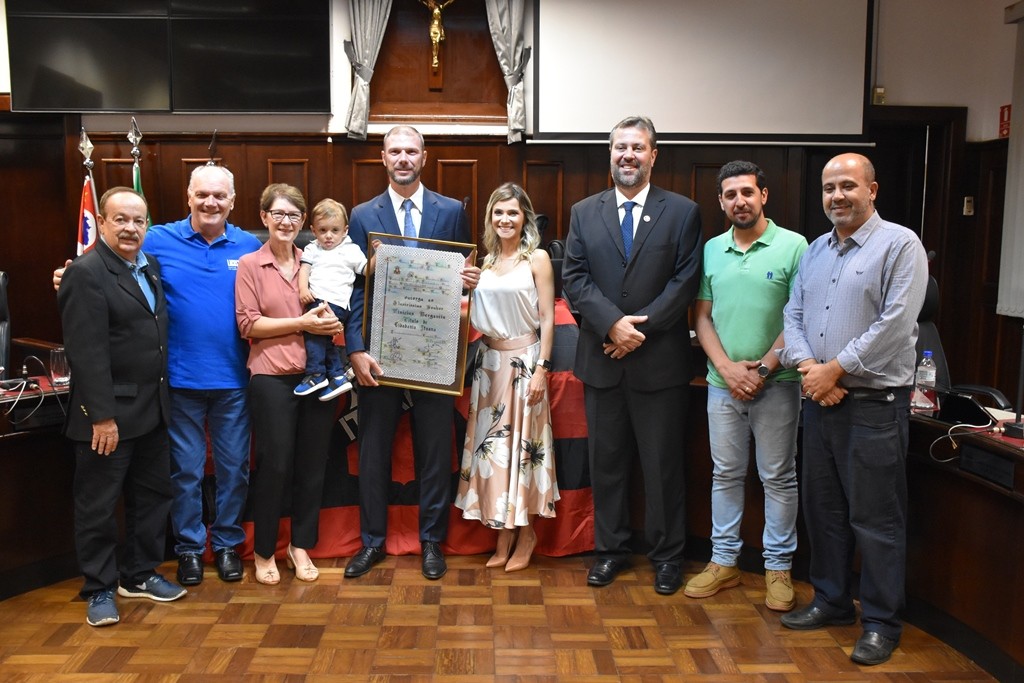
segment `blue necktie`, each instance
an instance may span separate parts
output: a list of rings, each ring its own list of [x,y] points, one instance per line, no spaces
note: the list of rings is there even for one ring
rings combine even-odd
[[[413,203],[410,199],[405,199],[402,204],[404,215],[404,221],[403,234],[406,238],[416,238],[417,236],[412,216]],[[405,246],[416,247],[416,242],[410,239],[406,239]]]
[[[621,225],[622,234],[625,256],[628,261],[630,257],[633,240],[633,226],[634,224],[632,212],[633,208],[638,203],[633,201],[627,201],[623,203],[624,213]]]

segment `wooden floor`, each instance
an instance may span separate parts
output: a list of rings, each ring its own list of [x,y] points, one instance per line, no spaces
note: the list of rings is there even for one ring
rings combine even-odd
[[[651,567],[642,556],[611,586],[597,590],[586,586],[586,573],[593,557],[537,558],[528,570],[513,574],[483,568],[484,556],[449,557],[449,573],[439,582],[429,582],[420,575],[419,556],[390,557],[361,579],[343,580],[344,559],[318,561],[322,573],[316,584],[301,583],[279,562],[284,577],[277,588],[254,583],[250,562],[243,583],[223,584],[208,567],[205,581],[176,603],[161,604],[144,599],[118,599],[122,621],[113,627],[93,628],[84,623],[85,603],[77,597],[80,580],[67,581],[0,602],[0,681],[65,681],[640,681],[983,681],[995,680],[959,653],[909,624],[891,661],[883,665],[862,669],[847,658],[861,630],[857,625],[803,633],[781,628],[778,614],[764,608],[764,577],[744,572],[741,586],[703,600],[655,594]],[[799,603],[806,604],[812,592],[808,584],[797,584]],[[163,566],[165,576],[173,576],[175,564]],[[688,575],[702,566],[689,564]]]

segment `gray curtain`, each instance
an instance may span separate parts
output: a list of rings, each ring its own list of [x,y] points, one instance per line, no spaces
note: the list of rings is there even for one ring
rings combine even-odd
[[[388,20],[392,3],[392,0],[349,0],[352,40],[344,40],[344,50],[352,66],[355,78],[345,125],[348,131],[348,138],[365,140],[369,113],[369,86]]]
[[[485,0],[489,27],[496,53],[508,91],[507,107],[508,119],[508,144],[522,140],[526,127],[525,97],[523,87],[523,73],[532,49],[524,47],[523,19],[524,15],[524,0]]]

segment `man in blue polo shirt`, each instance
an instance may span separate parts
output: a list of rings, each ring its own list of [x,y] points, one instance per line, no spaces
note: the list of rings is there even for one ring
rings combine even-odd
[[[170,511],[178,562],[177,579],[183,585],[197,585],[203,581],[202,557],[207,543],[207,530],[202,518],[207,429],[212,443],[216,482],[215,507],[209,535],[219,579],[238,582],[243,576],[243,566],[235,547],[244,541],[241,519],[247,495],[250,445],[250,420],[246,400],[248,346],[239,334],[235,322],[234,285],[238,258],[261,248],[260,239],[226,221],[236,199],[232,172],[222,166],[206,165],[193,170],[187,192],[190,215],[177,222],[149,227],[145,251],[159,259],[168,313],[168,371],[171,401],[170,450],[174,500]],[[54,288],[59,288],[64,268],[54,271]]]
[[[226,221],[235,201],[233,174],[222,166],[201,166],[193,170],[187,192],[190,215],[179,221],[149,228],[145,250],[158,258],[162,266],[162,281],[167,299],[169,323],[168,352],[171,405],[170,440],[174,498],[171,515],[178,565],[177,578],[182,585],[197,585],[203,580],[202,556],[207,544],[207,530],[202,520],[204,480],[208,426],[216,479],[216,494],[209,535],[219,579],[237,582],[243,575],[242,562],[235,548],[245,540],[241,519],[247,495],[250,445],[250,421],[246,401],[248,348],[235,327],[234,283],[239,257],[261,248],[259,239]]]
[[[683,593],[692,598],[703,598],[739,584],[740,527],[744,509],[744,486],[749,460],[750,434],[754,436],[756,466],[765,491],[763,543],[766,574],[766,607],[779,611],[792,610],[795,601],[791,578],[792,557],[797,545],[798,490],[795,463],[800,396],[799,372],[781,368],[775,350],[782,347],[783,314],[807,241],[803,236],[780,227],[763,215],[768,196],[763,170],[751,162],[734,161],[722,166],[718,177],[720,205],[733,227],[705,243],[704,270],[696,305],[696,333],[708,359],[708,415],[710,448],[713,465],[712,506],[712,558],[704,570],[687,582]]]

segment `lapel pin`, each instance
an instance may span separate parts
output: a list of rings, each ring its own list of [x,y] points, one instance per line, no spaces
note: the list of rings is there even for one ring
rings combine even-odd
[[[651,219],[649,215],[645,215],[644,214],[643,219],[645,222],[650,222]]]

